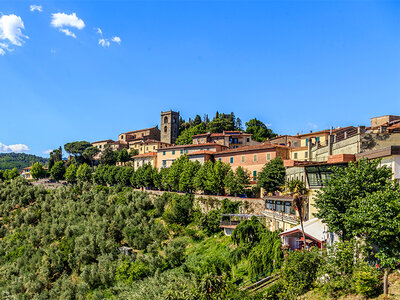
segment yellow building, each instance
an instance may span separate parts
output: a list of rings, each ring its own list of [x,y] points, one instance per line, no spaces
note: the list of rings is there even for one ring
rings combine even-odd
[[[157,166],[157,153],[152,151],[146,153],[137,155],[132,157],[132,161],[131,164],[135,171],[140,167],[145,166],[143,165],[149,164],[154,168],[158,167]]]
[[[144,154],[150,152],[157,152],[158,149],[162,149],[171,146],[170,144],[163,142],[155,140],[150,139],[148,140],[137,140],[129,142],[129,149],[136,149],[138,152],[138,154]]]
[[[229,148],[236,148],[244,146],[255,145],[261,144],[259,142],[252,140],[252,135],[241,131],[224,131],[221,133],[210,133],[210,132],[202,134],[195,135],[191,138],[193,138],[193,144],[215,143],[221,145],[226,146]]]
[[[206,143],[204,144],[179,145],[178,145],[160,149],[157,150],[157,168],[170,167],[174,161],[183,155],[189,155],[189,156],[193,153],[197,153],[200,151],[206,150],[206,152],[219,152],[228,148],[225,146],[213,143]]]

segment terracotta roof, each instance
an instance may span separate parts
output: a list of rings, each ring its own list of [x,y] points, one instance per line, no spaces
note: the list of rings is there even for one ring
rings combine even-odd
[[[216,137],[223,136],[238,135],[247,136],[251,136],[251,134],[246,133],[242,131],[224,131],[221,133],[210,133],[210,132],[194,135],[193,134],[192,138],[195,137],[207,136]]]
[[[160,143],[170,145],[169,143],[162,142],[158,140],[151,139],[147,139],[145,140],[142,138],[136,138],[138,139],[131,140],[130,139],[129,144],[134,144],[139,143],[137,144],[153,143]]]
[[[187,154],[185,154],[189,156],[194,155],[208,154],[212,155],[216,153],[216,152],[205,150],[199,150],[201,151],[197,151]]]
[[[155,152],[151,152],[153,151],[149,152],[146,153],[133,156],[133,158],[140,157],[156,156],[157,156],[157,153]]]
[[[114,141],[110,139],[106,140],[104,140],[93,142],[91,143],[93,144],[98,143],[111,142],[109,143],[114,142]]]
[[[130,134],[143,131],[149,130],[157,128],[158,130],[158,126],[153,127],[144,129],[143,129],[132,131],[127,132],[125,133],[121,133],[124,134]]]
[[[232,149],[222,150],[224,151],[216,152],[215,155],[217,156],[221,154],[232,153],[239,152],[243,152],[255,150],[272,149],[280,148],[289,149],[288,147],[280,145],[265,144],[262,144],[258,145],[253,145],[240,147]]]
[[[110,144],[116,145],[117,144],[122,144],[127,145],[127,142],[119,140],[117,141],[116,141]]]
[[[203,144],[194,144],[180,145],[176,145],[160,149],[157,150],[159,151],[163,151],[171,149],[187,148],[191,148],[196,147],[203,148],[208,146],[213,147],[218,147],[216,146],[228,148],[227,146],[222,145],[215,143],[205,143]]]

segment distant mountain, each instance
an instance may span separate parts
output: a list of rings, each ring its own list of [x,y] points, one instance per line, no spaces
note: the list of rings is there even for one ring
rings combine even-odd
[[[11,169],[15,167],[19,169],[20,170],[31,165],[36,162],[39,162],[43,164],[47,164],[49,159],[38,156],[29,154],[19,153],[0,153],[0,170]]]

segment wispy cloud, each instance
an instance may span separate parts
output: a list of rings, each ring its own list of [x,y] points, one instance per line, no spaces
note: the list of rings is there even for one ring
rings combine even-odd
[[[0,143],[0,152],[26,152],[30,150],[28,146],[23,144],[6,145],[2,143]]]
[[[76,38],[76,35],[68,29],[64,29],[62,28],[59,30],[64,33],[68,36],[70,36],[74,38]]]
[[[61,13],[53,13],[52,16],[51,25],[56,28],[59,28],[59,30],[68,36],[70,36],[76,39],[76,35],[69,29],[65,27],[75,28],[79,30],[84,29],[85,25],[84,21],[76,16],[76,13],[69,14]]]
[[[112,41],[119,44],[121,43],[121,38],[117,36],[115,36],[110,40]]]
[[[111,43],[110,42],[110,41],[119,44],[121,43],[121,38],[117,36],[112,37],[111,39],[103,37],[103,31],[101,30],[102,29],[98,27],[96,28],[95,29],[97,34],[98,34],[102,37],[98,39],[98,44],[105,48],[105,47],[109,47]]]
[[[42,12],[42,6],[40,5],[30,5],[30,11],[33,12],[35,11]]]
[[[103,47],[108,47],[110,46],[110,42],[106,39],[103,38],[98,40],[98,44],[102,46]]]
[[[4,55],[8,51],[14,51],[10,47],[10,45],[20,46],[24,43],[25,39],[30,38],[22,33],[22,29],[25,29],[24,24],[20,16],[17,16],[13,14],[8,15],[2,15],[0,18],[0,38],[3,42],[0,43],[0,55]]]
[[[48,155],[54,150],[50,149],[48,150],[46,150],[41,153]]]

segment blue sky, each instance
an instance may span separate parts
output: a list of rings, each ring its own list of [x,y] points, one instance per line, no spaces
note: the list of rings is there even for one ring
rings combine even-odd
[[[400,114],[400,2],[372,1],[312,2],[294,1],[69,1],[4,1],[0,3],[0,58],[0,151],[22,150],[29,148],[28,153],[46,156],[45,151],[75,140],[117,139],[119,133],[157,125],[160,120],[160,110],[178,110],[185,119],[207,113],[212,117],[216,110],[228,113],[232,111],[244,122],[255,117],[268,124],[279,134],[291,134],[326,129],[331,126],[368,125],[370,117],[388,114]]]

